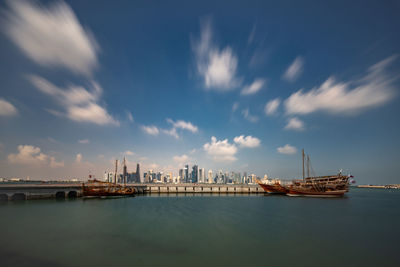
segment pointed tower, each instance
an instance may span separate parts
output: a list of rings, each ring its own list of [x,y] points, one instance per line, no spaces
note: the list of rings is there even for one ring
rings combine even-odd
[[[124,156],[123,169],[123,180],[124,184],[126,183],[127,173],[127,171],[126,160]]]
[[[141,182],[140,173],[140,168],[139,163],[137,163],[136,174],[136,181],[134,182],[140,183]]]

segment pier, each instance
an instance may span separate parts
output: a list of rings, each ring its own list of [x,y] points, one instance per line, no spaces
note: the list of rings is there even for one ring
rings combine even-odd
[[[24,184],[14,183],[16,184],[0,184],[0,201],[15,200],[46,199],[46,198],[69,199],[80,197],[82,197],[82,183],[68,183],[64,184],[60,183]],[[199,194],[203,193],[212,194],[261,194],[265,192],[258,185],[252,184],[193,184],[187,183],[185,184],[127,184],[126,187],[133,187],[137,195],[144,194],[179,194],[184,193]]]

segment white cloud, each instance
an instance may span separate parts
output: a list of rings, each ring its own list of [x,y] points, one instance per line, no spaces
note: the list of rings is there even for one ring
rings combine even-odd
[[[83,140],[79,140],[77,141],[81,144],[86,144],[90,143],[90,140],[88,139],[81,139]]]
[[[81,163],[82,161],[82,157],[83,159],[82,154],[78,153],[75,158],[75,160],[77,163]]]
[[[370,108],[382,105],[392,99],[395,93],[391,83],[398,77],[393,78],[386,74],[384,70],[396,57],[392,56],[374,65],[368,69],[368,74],[359,80],[346,82],[337,82],[332,76],[328,79],[318,88],[314,88],[307,92],[300,90],[292,94],[285,102],[286,114],[307,114],[318,111],[324,111],[332,113],[352,114]]]
[[[280,99],[278,98],[271,100],[270,101],[266,103],[265,107],[265,111],[264,109],[266,115],[271,115],[275,114],[280,104]]]
[[[13,105],[9,102],[1,98],[0,99],[0,116],[12,116],[17,114],[18,112],[14,105]]]
[[[290,130],[303,131],[305,129],[304,124],[304,122],[299,119],[295,117],[289,119],[287,125],[285,127],[286,130]]]
[[[174,162],[175,162],[180,165],[182,165],[186,163],[188,163],[190,158],[185,154],[184,154],[180,156],[174,156],[173,158]]]
[[[97,103],[100,99],[102,92],[102,88],[95,82],[91,82],[91,92],[82,87],[72,85],[67,88],[69,89],[63,89],[59,88],[43,78],[32,75],[29,78],[32,83],[42,92],[51,96],[57,100],[65,109],[65,116],[74,121],[83,122],[88,122],[100,125],[105,125],[109,124],[114,125],[119,125],[119,122],[110,115],[105,108],[102,107]],[[57,111],[54,111],[58,114],[64,116],[64,114]]]
[[[215,136],[211,137],[211,143],[207,143],[203,145],[204,150],[211,156],[214,161],[221,162],[230,162],[235,161],[238,159],[234,156],[237,152],[237,148],[234,144],[230,144],[227,139],[220,141],[218,141]]]
[[[229,46],[221,50],[212,42],[212,32],[210,19],[202,22],[200,40],[192,42],[192,48],[194,51],[196,59],[198,73],[203,77],[206,88],[222,91],[230,90],[238,85],[238,81],[236,77],[236,72],[238,61],[237,57]]]
[[[168,130],[166,129],[162,129],[162,132],[168,135],[175,137],[177,139],[179,139],[179,136],[176,130],[176,128],[172,128]]]
[[[34,1],[8,1],[10,9],[6,12],[6,32],[15,44],[31,59],[37,63],[44,66],[61,66],[69,69],[77,73],[81,73],[89,76],[98,63],[97,54],[98,46],[91,32],[83,28],[76,16],[70,7],[62,1],[54,2],[47,7]]]
[[[150,135],[154,135],[155,136],[159,134],[159,130],[156,126],[150,125],[152,126],[143,126],[141,127],[144,132]]]
[[[234,112],[238,109],[239,105],[239,103],[238,102],[234,102],[232,106],[232,112]]]
[[[249,109],[247,108],[243,110],[242,109],[242,113],[243,117],[249,121],[254,123],[258,121],[259,118],[256,116],[251,115]]]
[[[242,135],[234,138],[234,142],[242,147],[251,148],[252,148],[260,146],[261,142],[258,138],[250,136],[246,136]]]
[[[167,122],[173,125],[173,129],[174,128],[180,129],[187,130],[193,133],[197,133],[198,131],[198,127],[194,125],[190,122],[187,122],[182,120],[174,121],[170,119],[167,119]]]
[[[49,165],[51,168],[55,168],[64,167],[64,161],[58,162],[56,161],[54,157],[48,157],[50,158],[50,162]]]
[[[127,151],[123,152],[124,155],[131,156],[135,154],[135,153],[129,150],[125,150]]]
[[[298,56],[288,68],[284,74],[283,77],[285,80],[292,82],[296,80],[299,77],[303,71],[304,61],[303,57],[299,56]]]
[[[244,87],[241,92],[241,95],[251,95],[257,93],[264,85],[266,81],[265,79],[258,78],[250,85]]]
[[[297,153],[297,151],[296,147],[294,147],[288,144],[284,145],[283,147],[279,147],[277,148],[277,152],[283,154],[292,155]]]
[[[42,153],[40,148],[29,145],[18,145],[18,154],[8,154],[8,162],[15,164],[20,164],[36,166],[49,166],[53,168],[62,167],[64,166],[64,162],[57,162],[54,157],[48,155],[44,153]]]
[[[126,111],[127,117],[130,122],[134,122],[134,119],[132,113],[130,111]]]

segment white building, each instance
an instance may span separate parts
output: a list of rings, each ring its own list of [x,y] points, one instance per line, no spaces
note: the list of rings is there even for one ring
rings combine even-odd
[[[207,176],[208,180],[208,183],[213,183],[213,174],[212,170],[209,170],[208,173],[208,178]]]

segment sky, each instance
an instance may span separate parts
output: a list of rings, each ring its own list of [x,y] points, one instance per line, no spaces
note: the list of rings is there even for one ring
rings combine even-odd
[[[353,175],[358,184],[379,184],[400,183],[400,119],[400,68],[399,1],[112,1],[0,1],[0,178],[16,177],[38,179],[86,178],[90,174],[101,177],[105,171],[113,170],[113,160],[126,157],[129,171],[135,171],[138,161],[143,172],[148,170],[178,173],[184,164],[197,164],[201,168],[237,172],[290,179],[301,177],[301,148],[309,155],[316,175],[334,174],[340,170]]]

